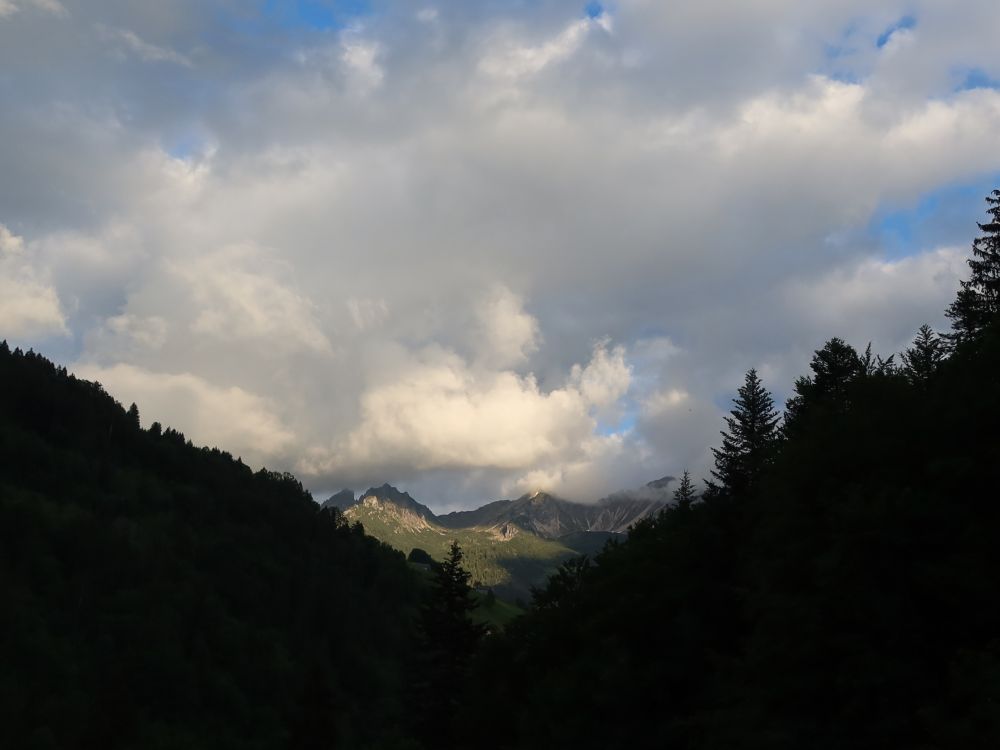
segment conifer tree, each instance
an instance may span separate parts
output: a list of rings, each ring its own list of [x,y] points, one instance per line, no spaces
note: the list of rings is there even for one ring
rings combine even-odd
[[[851,381],[860,376],[868,374],[868,365],[853,347],[838,337],[833,337],[821,349],[816,350],[809,366],[814,374],[810,377],[800,377],[795,381],[794,390],[796,394],[787,400],[784,431],[786,435],[794,431],[799,420],[810,406],[822,402],[836,410],[845,409],[848,401],[847,390]],[[870,350],[866,350],[866,355],[870,355]]]
[[[894,354],[884,359],[881,355],[873,354],[871,342],[869,342],[864,353],[860,358],[860,372],[867,376],[890,376],[898,372],[898,367],[895,363],[895,356]]]
[[[835,401],[842,401],[846,396],[847,385],[856,377],[865,372],[864,362],[854,348],[838,337],[834,337],[827,342],[822,349],[816,351],[810,365],[813,371],[812,384],[815,395]]]
[[[913,384],[925,382],[939,366],[944,357],[944,343],[938,335],[928,325],[923,324],[913,341],[913,345],[900,355],[903,362],[902,373]]]
[[[673,493],[673,499],[677,507],[686,509],[691,505],[695,497],[695,491],[693,482],[691,480],[689,471],[685,469],[680,483]]]
[[[729,431],[722,431],[723,441],[720,449],[713,449],[716,465],[711,475],[718,481],[710,483],[710,494],[724,493],[739,494],[754,490],[762,471],[773,457],[779,433],[777,427],[779,416],[774,407],[772,396],[763,385],[755,370],[751,369],[746,373],[744,385],[738,389],[738,396],[733,401],[735,405],[726,421]]]
[[[973,240],[972,255],[967,262],[971,270],[970,279],[961,281],[961,288],[946,314],[952,321],[953,332],[947,336],[950,343],[955,344],[975,338],[986,326],[1000,318],[1000,190],[994,190],[986,198],[990,220],[977,226],[986,234]]]
[[[130,421],[136,428],[140,428],[140,418],[139,411],[137,405],[133,402],[129,408],[127,414]]]
[[[421,639],[423,672],[419,687],[421,708],[418,732],[428,747],[448,748],[455,747],[452,722],[462,696],[468,663],[485,631],[484,627],[472,621],[470,614],[477,605],[470,585],[471,573],[462,567],[463,553],[457,541],[453,541],[446,559],[434,569],[434,578],[430,595],[421,611],[419,627]]]
[[[452,541],[448,556],[436,569],[434,580],[434,595],[425,612],[425,623],[429,620],[438,620],[450,630],[471,632],[465,627],[468,621],[467,614],[477,606],[469,582],[472,574],[462,566],[464,554],[458,542]]]

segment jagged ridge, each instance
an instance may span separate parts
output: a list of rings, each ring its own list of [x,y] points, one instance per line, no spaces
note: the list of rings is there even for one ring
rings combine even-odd
[[[356,498],[352,490],[342,490],[329,498],[322,506],[339,508],[351,522],[360,521],[368,533],[408,554],[413,548],[422,548],[437,559],[443,559],[452,540],[458,540],[466,553],[466,564],[476,581],[512,598],[526,596],[532,586],[539,585],[564,560],[576,554],[593,554],[608,540],[627,531],[632,524],[657,512],[666,505],[666,487],[674,478],[666,477],[648,484],[641,491],[616,493],[593,505],[568,501],[545,492],[536,492],[516,499],[491,502],[474,510],[449,513],[439,516],[404,492],[388,484],[369,489]]]

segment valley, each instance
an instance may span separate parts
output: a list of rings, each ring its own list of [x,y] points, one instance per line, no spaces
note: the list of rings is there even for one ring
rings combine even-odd
[[[674,478],[665,476],[635,492],[620,492],[591,505],[565,500],[544,492],[537,492],[512,500],[495,501],[473,510],[437,515],[406,493],[388,484],[368,489],[355,499],[353,490],[341,490],[323,503],[323,508],[337,508],[350,523],[360,522],[366,532],[407,555],[414,549],[422,549],[437,561],[443,559],[452,540],[458,541],[465,554],[465,565],[476,588],[493,589],[498,596],[509,601],[527,601],[532,587],[541,585],[562,562],[581,554],[594,555],[610,540],[622,538],[631,524],[657,513],[666,506],[668,485]]]

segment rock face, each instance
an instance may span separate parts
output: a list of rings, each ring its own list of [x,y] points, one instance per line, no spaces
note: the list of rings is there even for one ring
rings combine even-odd
[[[430,509],[414,500],[408,493],[402,492],[388,483],[381,486],[370,488],[355,499],[354,491],[348,489],[344,489],[336,493],[321,504],[323,508],[335,507],[343,511],[362,504],[390,506],[396,507],[424,520],[433,522],[436,518]]]
[[[625,533],[632,524],[657,512],[667,505],[667,489],[674,477],[665,477],[649,484],[640,491],[618,493],[591,505],[564,500],[544,492],[531,493],[514,500],[496,501],[474,510],[450,513],[437,518],[438,523],[447,528],[465,528],[473,526],[497,526],[504,523],[511,523],[525,530],[546,538],[555,539],[577,532],[602,532]]]
[[[495,525],[504,517],[505,510],[513,503],[509,500],[499,500],[487,504],[473,510],[452,512],[438,517],[438,523],[447,528],[466,528]]]
[[[345,516],[350,520],[358,520],[363,517],[369,520],[373,518],[378,519],[384,526],[392,528],[398,533],[403,531],[414,532],[430,528],[433,521],[433,515],[428,517],[410,508],[397,503],[392,500],[381,498],[376,495],[366,495],[345,512]]]
[[[347,489],[343,489],[333,495],[324,502],[321,507],[326,508],[333,507],[343,511],[357,503],[353,490]]]
[[[672,476],[666,476],[659,479],[648,482],[645,486],[650,489],[657,490],[666,490],[669,484],[677,480]]]
[[[361,495],[357,503],[373,502],[377,504],[390,505],[400,508],[425,521],[432,522],[436,521],[436,517],[429,508],[416,501],[407,493],[403,492],[388,484],[384,484],[377,488],[371,488]]]
[[[607,500],[595,507],[590,519],[590,526],[585,530],[592,531],[605,531],[619,533],[624,533],[631,525],[637,521],[657,513],[666,505],[666,501],[657,499],[646,500],[629,498],[621,499]]]
[[[501,541],[506,541],[511,539],[519,533],[520,533],[520,529],[516,525],[509,523],[504,523],[490,529],[490,531],[493,537]]]
[[[323,503],[323,507],[336,507],[343,511],[362,504],[387,511],[399,512],[406,526],[413,527],[416,519],[448,529],[487,529],[498,539],[509,539],[522,530],[547,539],[555,539],[582,532],[625,533],[632,524],[657,512],[668,504],[668,485],[674,481],[674,477],[664,477],[647,484],[639,490],[615,493],[594,504],[583,504],[562,499],[543,491],[527,494],[514,500],[502,500],[489,503],[474,510],[454,512],[439,516],[404,492],[388,484],[368,489],[356,499],[351,490],[341,490]]]
[[[590,507],[562,500],[544,492],[537,492],[517,498],[510,507],[510,518],[513,523],[546,538],[556,538],[575,531],[591,529]]]
[[[509,598],[530,596],[530,587],[540,585],[564,561],[578,554],[595,554],[610,540],[627,531],[630,525],[666,506],[669,478],[663,478],[656,487],[648,485],[634,491],[617,493],[595,504],[574,503],[543,492],[535,492],[516,499],[492,502],[477,509],[438,516],[407,493],[387,484],[368,489],[356,499],[350,489],[338,492],[324,503],[324,507],[338,507],[350,523],[360,522],[368,533],[408,555],[415,547],[426,551],[435,559],[443,559],[452,540],[459,541],[465,553],[467,569],[480,581]]]

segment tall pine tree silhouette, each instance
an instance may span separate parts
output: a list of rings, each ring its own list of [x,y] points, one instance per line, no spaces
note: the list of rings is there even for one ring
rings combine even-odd
[[[722,431],[723,440],[721,448],[713,450],[715,466],[711,473],[715,480],[709,483],[709,497],[725,494],[740,495],[754,490],[761,473],[773,457],[779,433],[777,427],[779,415],[774,406],[772,396],[763,385],[755,370],[751,369],[746,373],[744,385],[739,388],[737,398],[733,399],[735,405],[726,421],[728,430]]]
[[[673,498],[677,508],[688,509],[694,500],[696,495],[694,485],[691,479],[689,470],[685,469],[680,483],[673,493]]]
[[[421,638],[421,677],[418,687],[418,698],[421,708],[417,731],[427,747],[447,749],[456,746],[453,722],[465,688],[468,663],[485,631],[484,627],[471,621],[470,614],[477,605],[469,582],[472,575],[462,567],[463,553],[457,541],[453,541],[447,558],[439,565],[435,566],[432,590],[421,612],[419,627]]]
[[[944,341],[926,324],[920,327],[918,334],[914,339],[912,346],[902,353],[903,364],[902,373],[911,384],[924,383],[939,366],[945,355]]]
[[[974,338],[992,322],[1000,318],[1000,190],[994,190],[986,198],[990,222],[977,224],[985,234],[973,241],[972,256],[967,262],[971,270],[970,278],[961,282],[961,288],[946,314],[952,321],[953,332],[948,335],[948,340],[955,345]]]

